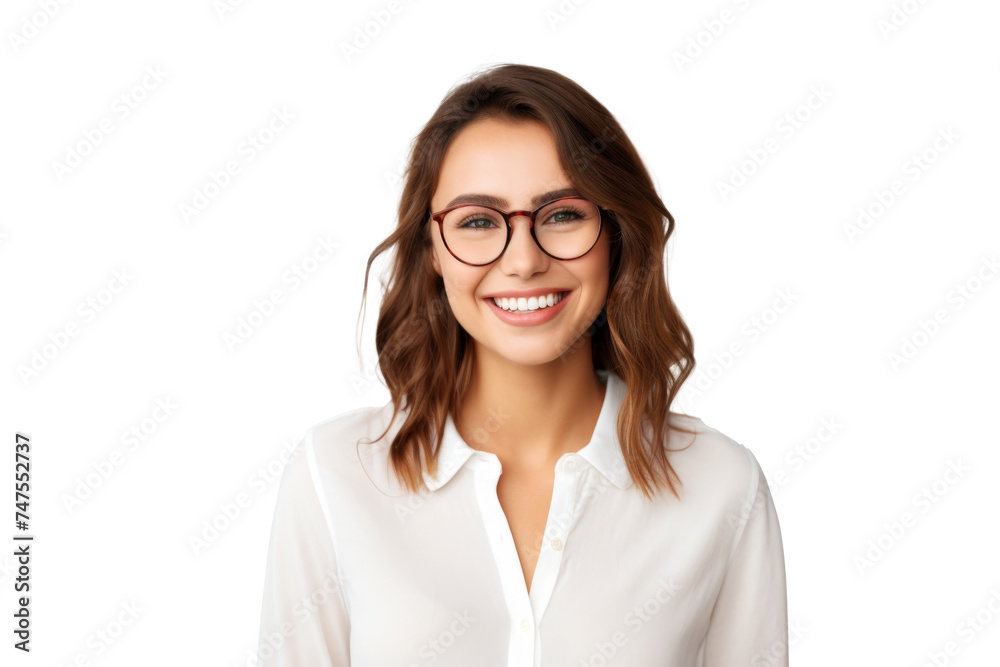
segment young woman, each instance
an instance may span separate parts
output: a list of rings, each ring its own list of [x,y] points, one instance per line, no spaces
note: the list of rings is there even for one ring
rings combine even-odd
[[[514,666],[747,667],[788,665],[784,558],[778,520],[763,472],[751,451],[698,419],[668,409],[694,364],[692,337],[668,293],[664,271],[665,245],[675,225],[631,142],[609,111],[573,81],[551,70],[523,65],[495,66],[450,91],[413,145],[395,231],[371,254],[367,265],[391,246],[396,250],[379,313],[375,346],[392,401],[343,413],[312,427],[282,477],[271,536],[260,635],[261,666]]]

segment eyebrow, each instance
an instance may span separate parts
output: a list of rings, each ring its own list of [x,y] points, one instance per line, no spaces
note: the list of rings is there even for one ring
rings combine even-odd
[[[462,204],[476,204],[490,206],[502,209],[508,209],[509,202],[504,198],[486,194],[469,193],[460,195],[451,200],[444,208],[448,208]],[[531,201],[532,208],[536,208],[555,199],[572,196],[582,196],[575,188],[563,188],[534,196]]]

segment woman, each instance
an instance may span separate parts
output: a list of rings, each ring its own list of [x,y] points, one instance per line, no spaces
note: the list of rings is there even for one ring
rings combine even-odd
[[[382,667],[391,665],[492,666],[787,666],[785,572],[778,519],[762,470],[751,451],[695,418],[668,411],[694,361],[692,338],[665,286],[664,249],[674,224],[631,142],[611,114],[576,83],[549,69],[503,64],[453,89],[418,136],[409,161],[396,230],[372,253],[367,264],[393,245],[396,250],[375,333],[379,364],[393,401],[340,414],[311,428],[281,480],[268,558],[259,652],[261,665]]]

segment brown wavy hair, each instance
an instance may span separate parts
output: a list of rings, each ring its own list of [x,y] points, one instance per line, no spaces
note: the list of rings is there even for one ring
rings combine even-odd
[[[376,334],[377,363],[392,397],[394,421],[401,408],[408,414],[390,446],[391,465],[401,483],[412,493],[422,487],[422,463],[432,475],[436,473],[437,455],[448,413],[456,416],[471,381],[475,345],[449,309],[442,278],[433,270],[430,207],[445,152],[456,133],[472,121],[487,118],[542,121],[553,132],[563,169],[582,196],[606,210],[605,225],[610,247],[610,287],[605,307],[583,335],[591,337],[593,368],[614,371],[628,388],[616,421],[617,433],[631,478],[648,499],[664,484],[679,497],[671,477],[679,479],[668,461],[665,446],[668,428],[693,433],[669,422],[671,404],[695,365],[693,339],[670,295],[664,269],[665,246],[674,229],[674,219],[661,200],[636,149],[612,114],[576,82],[552,70],[523,64],[495,64],[452,88],[411,145],[395,230],[373,250],[367,262],[362,303],[364,309],[371,263],[383,252],[395,246],[379,312]]]

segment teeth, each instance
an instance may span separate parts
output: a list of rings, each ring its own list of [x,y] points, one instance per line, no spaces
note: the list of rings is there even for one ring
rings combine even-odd
[[[552,306],[558,303],[566,293],[564,291],[559,293],[551,293],[540,297],[520,298],[493,298],[494,303],[501,308],[515,313],[528,312]]]

